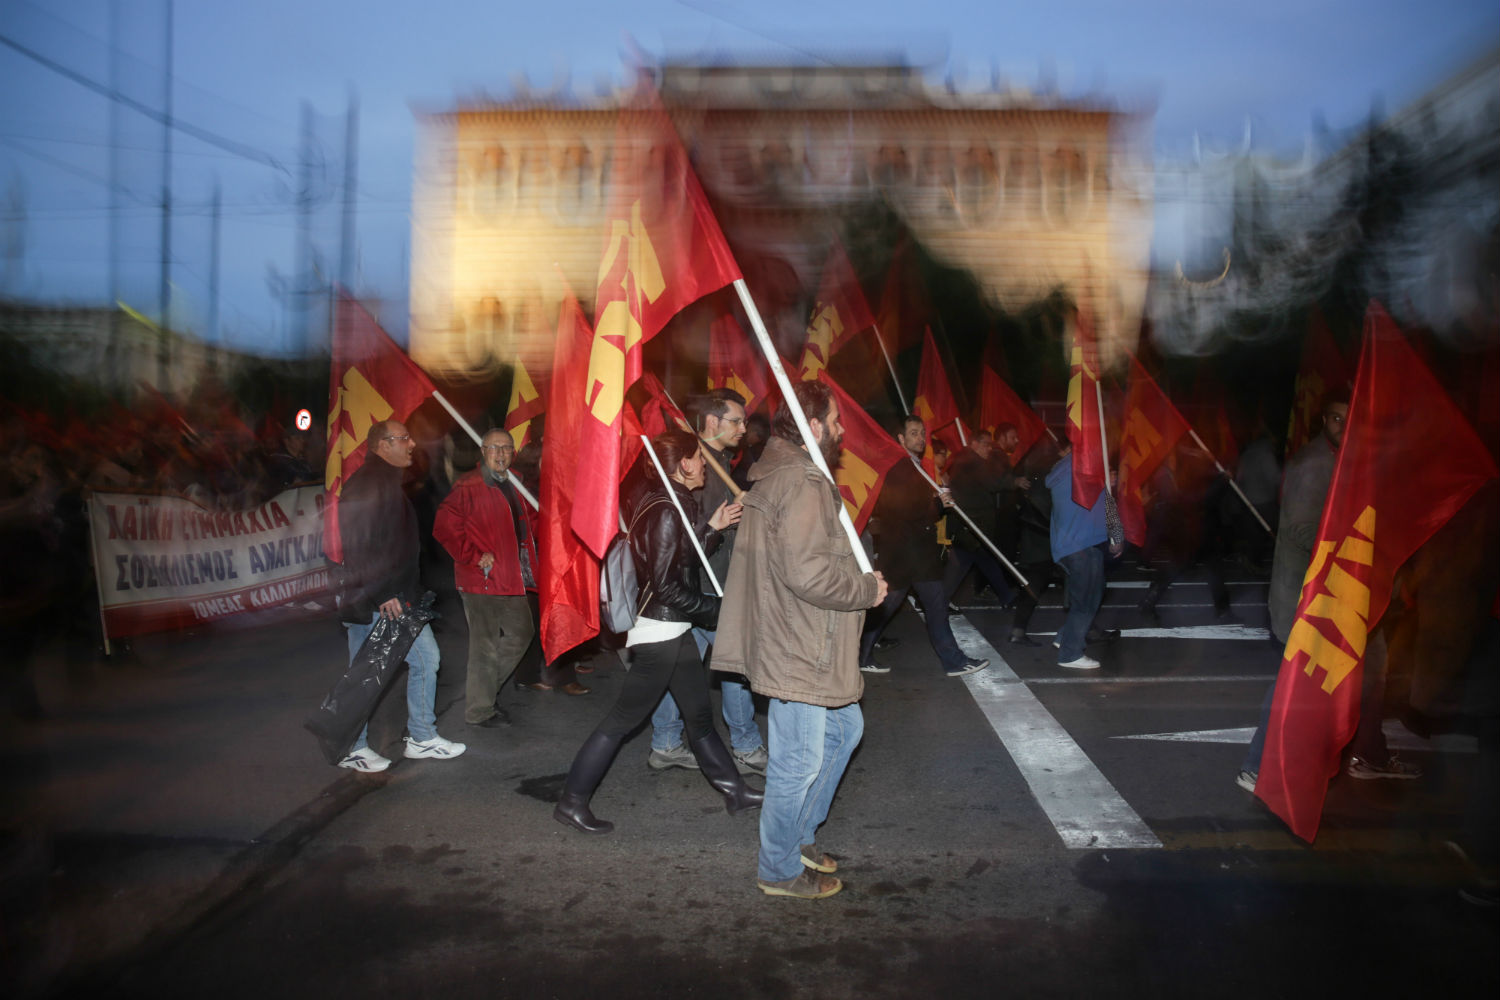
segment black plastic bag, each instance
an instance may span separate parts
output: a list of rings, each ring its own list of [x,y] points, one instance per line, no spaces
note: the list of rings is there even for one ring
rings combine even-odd
[[[440,616],[433,608],[435,594],[427,591],[418,607],[408,606],[397,619],[379,618],[342,676],[325,697],[315,714],[307,719],[305,725],[318,739],[321,748],[329,764],[337,764],[346,757],[387,686],[399,673],[407,653],[424,627]]]

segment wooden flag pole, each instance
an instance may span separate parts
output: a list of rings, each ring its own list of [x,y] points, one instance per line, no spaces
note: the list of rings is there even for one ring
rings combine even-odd
[[[468,434],[478,446],[482,447],[482,438],[465,419],[440,392],[434,390],[433,396]],[[537,500],[526,488],[521,482],[518,476],[509,476],[508,479],[512,486],[534,509],[539,511],[539,504]]]
[[[789,407],[810,458],[818,469],[837,488],[834,478],[811,431],[806,416],[796,398],[791,382],[779,357],[744,281],[741,277],[735,280],[733,285],[750,320],[756,340],[767,359],[772,373],[783,396],[783,403]],[[838,505],[840,521],[848,537],[857,565],[862,573],[872,573],[873,569],[841,496]]]
[[[688,537],[714,589],[716,596],[723,597],[723,591],[703,549],[697,538],[694,528],[673,488],[672,483],[664,469],[647,435],[643,433],[640,437],[661,479],[668,496],[681,519]]]
[[[1202,440],[1194,428],[1188,426],[1189,433],[1196,444],[1213,462],[1217,470],[1224,476],[1235,493],[1244,503],[1256,519],[1272,538],[1276,538],[1276,534],[1260,513],[1249,500],[1232,477]]]
[[[890,355],[884,343],[877,324],[872,329],[891,377],[904,413],[910,413],[910,408],[903,393]]]

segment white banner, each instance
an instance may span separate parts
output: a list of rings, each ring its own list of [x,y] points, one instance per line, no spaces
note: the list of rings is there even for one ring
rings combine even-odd
[[[106,635],[125,636],[170,629],[281,604],[329,589],[329,567],[322,550],[323,487],[305,486],[287,490],[259,507],[238,511],[207,510],[177,497],[96,492],[90,500],[90,522],[94,557]]]

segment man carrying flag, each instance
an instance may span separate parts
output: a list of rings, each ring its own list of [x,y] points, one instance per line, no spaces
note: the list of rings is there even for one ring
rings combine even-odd
[[[325,477],[324,550],[333,562],[343,562],[338,508],[343,486],[367,458],[366,437],[372,424],[384,420],[404,421],[435,389],[425,373],[397,346],[358,302],[346,295],[340,297],[334,334],[328,415],[327,452]]]
[[[1384,311],[1373,302],[1366,315],[1364,346],[1329,490],[1278,674],[1255,792],[1301,838],[1311,841],[1316,834],[1328,783],[1351,736],[1356,740],[1347,773],[1355,778],[1412,777],[1378,746],[1363,747],[1355,730],[1378,730],[1383,711],[1383,648],[1377,628],[1390,600],[1396,571],[1497,471],[1494,459]]]

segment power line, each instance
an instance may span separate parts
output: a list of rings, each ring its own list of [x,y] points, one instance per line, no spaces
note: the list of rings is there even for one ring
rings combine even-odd
[[[132,109],[153,120],[178,130],[201,141],[246,159],[261,163],[289,176],[291,172],[273,156],[161,112],[67,67],[26,46],[4,34],[0,34],[0,43],[83,86]]]

